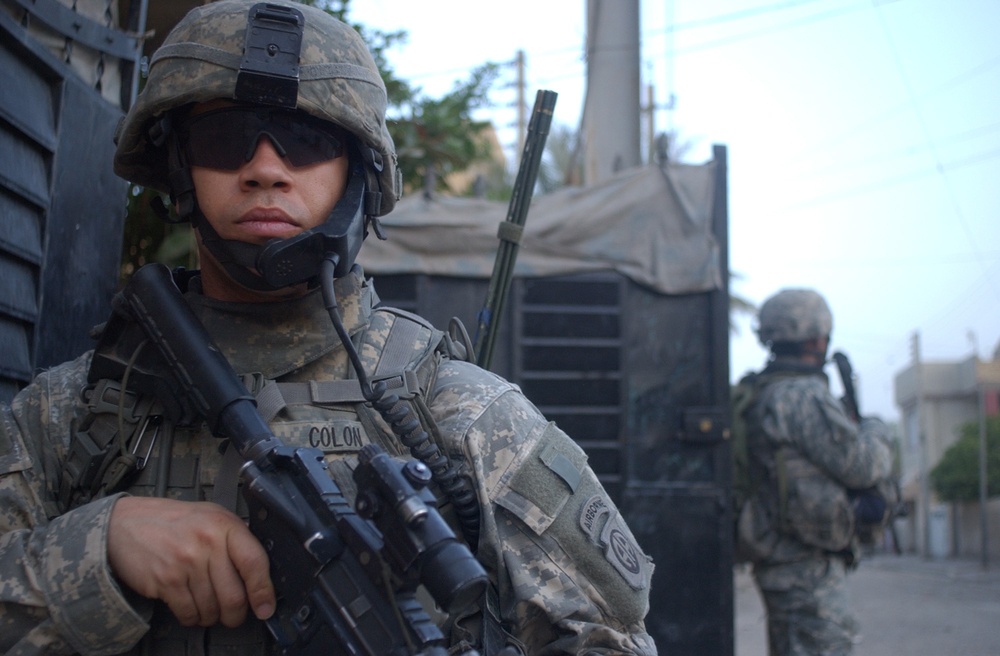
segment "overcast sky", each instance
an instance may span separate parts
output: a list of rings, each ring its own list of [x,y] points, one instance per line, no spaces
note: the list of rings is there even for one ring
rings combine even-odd
[[[757,304],[785,285],[813,287],[826,296],[835,314],[833,348],[849,353],[859,374],[862,411],[897,420],[892,379],[911,362],[911,337],[919,332],[922,358],[939,361],[991,356],[1000,339],[1000,29],[1000,0],[646,0],[642,1],[642,83],[655,89],[657,130],[676,130],[694,164],[710,158],[712,144],[726,145],[729,159],[730,265],[734,292]],[[585,90],[584,32],[586,0],[507,0],[495,3],[460,0],[352,0],[352,18],[375,28],[408,30],[410,42],[390,54],[397,73],[437,97],[479,63],[512,61],[518,49],[525,50],[529,104],[542,87],[559,92],[554,122],[577,128]],[[761,366],[765,358],[746,318],[731,343],[732,378]],[[490,114],[507,146],[516,141],[513,88],[498,86],[492,97],[499,107]],[[514,84],[514,67],[506,67],[503,82]]]

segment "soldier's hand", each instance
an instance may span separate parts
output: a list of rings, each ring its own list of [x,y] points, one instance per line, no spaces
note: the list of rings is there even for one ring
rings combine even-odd
[[[111,515],[108,538],[108,560],[113,572],[123,583],[142,596],[164,601],[183,626],[209,626],[220,622],[229,627],[239,626],[245,619],[249,607],[259,619],[265,619],[273,613],[276,601],[266,551],[240,518],[217,504],[206,502],[187,502],[161,498],[123,497],[116,502]]]

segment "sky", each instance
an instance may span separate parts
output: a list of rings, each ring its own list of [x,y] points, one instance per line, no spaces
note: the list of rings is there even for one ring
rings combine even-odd
[[[915,340],[923,361],[959,361],[975,355],[989,360],[1000,342],[1000,38],[1000,0],[641,0],[641,85],[654,89],[656,132],[671,131],[688,147],[684,160],[696,164],[710,159],[713,143],[727,148],[731,292],[757,305],[782,287],[811,287],[825,295],[835,315],[831,349],[847,352],[854,365],[862,412],[898,421],[893,378],[912,362]],[[524,50],[529,105],[540,88],[559,93],[553,122],[578,129],[586,86],[585,33],[587,0],[507,0],[499,4],[462,0],[352,0],[351,18],[374,28],[408,31],[409,41],[389,54],[397,73],[434,98],[446,92],[471,69],[487,61],[507,63]],[[511,158],[516,159],[515,67],[508,65],[491,97],[496,106],[484,115],[494,122]],[[756,342],[751,316],[739,316],[731,345],[731,378],[762,366],[767,354]]]

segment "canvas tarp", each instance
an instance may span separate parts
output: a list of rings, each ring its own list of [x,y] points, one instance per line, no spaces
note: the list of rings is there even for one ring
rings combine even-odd
[[[715,167],[713,162],[701,165],[669,164],[665,167],[647,166],[627,170],[595,186],[566,188],[533,198],[528,212],[514,272],[516,277],[535,277],[612,270],[664,294],[697,293],[721,288],[720,248],[712,232]],[[508,204],[479,199],[438,197],[429,200],[416,195],[402,199],[391,213],[381,219],[388,239],[382,242],[370,235],[358,259],[367,272],[381,274],[417,274],[482,278],[490,278],[498,248],[497,227],[507,216]]]

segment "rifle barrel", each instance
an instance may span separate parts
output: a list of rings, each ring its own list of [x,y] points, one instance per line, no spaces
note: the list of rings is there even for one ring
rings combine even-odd
[[[492,360],[497,328],[504,309],[523,228],[540,166],[540,162],[551,123],[557,94],[549,90],[540,90],[537,94],[519,167],[506,218],[499,228],[500,245],[496,257],[485,304],[478,316],[475,349],[477,353],[477,363],[482,367],[488,369]]]

